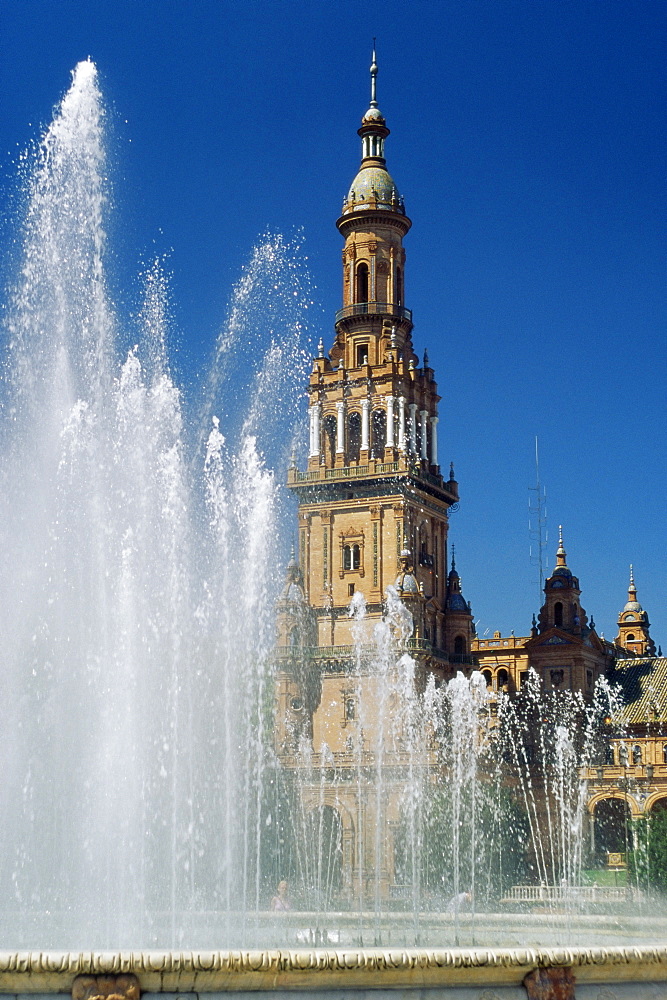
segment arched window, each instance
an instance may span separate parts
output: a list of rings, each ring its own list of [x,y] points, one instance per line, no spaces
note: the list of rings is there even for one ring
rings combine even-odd
[[[323,421],[323,450],[326,466],[333,466],[335,462],[336,446],[337,422],[336,417],[332,415],[327,415]]]
[[[403,276],[401,267],[396,267],[396,277],[395,300],[396,304],[402,305],[403,301]]]
[[[559,627],[563,627],[563,604],[560,602],[556,602],[554,608],[554,620],[555,626]]]
[[[375,297],[378,302],[387,302],[388,296],[388,288],[389,266],[386,261],[380,260],[377,265],[376,284],[376,295]]]
[[[635,639],[635,635],[631,633],[628,633],[626,637],[626,641],[634,641]]]
[[[386,412],[382,409],[377,409],[372,412],[371,423],[371,458],[380,459],[384,459],[384,452],[386,441]]]
[[[487,688],[492,688],[492,675],[490,670],[483,670],[482,674],[485,680]]]
[[[466,652],[466,646],[465,637],[461,635],[455,636],[454,647],[454,651],[455,655],[464,655]]]
[[[613,744],[609,743],[605,748],[605,757],[604,761],[605,765],[613,766],[615,763],[615,759],[614,748]]]
[[[497,676],[497,684],[498,690],[506,690],[509,682],[509,678],[508,671],[503,668],[498,671]]]
[[[348,446],[348,462],[356,461],[358,463],[361,443],[361,415],[357,412],[351,412],[348,418],[348,434],[347,438]]]
[[[632,752],[632,759],[633,765],[642,765],[642,750],[640,745],[634,745]]]
[[[369,269],[366,263],[362,262],[358,264],[356,274],[356,290],[357,292],[356,301],[360,303],[369,301]]]
[[[345,545],[343,548],[343,569],[346,571],[358,570],[360,567],[360,547],[357,543],[352,545]]]

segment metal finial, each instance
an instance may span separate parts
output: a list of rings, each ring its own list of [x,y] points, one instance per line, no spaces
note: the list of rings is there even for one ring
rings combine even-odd
[[[454,461],[450,462],[450,481],[454,481],[455,480]]]
[[[378,67],[376,61],[376,49],[375,44],[376,40],[374,36],[373,41],[373,48],[372,61],[370,69],[371,79],[371,94],[370,107],[375,108],[377,107],[376,90],[376,83],[378,71]]]
[[[633,566],[634,565],[630,564],[630,589],[632,590],[636,589],[635,586],[634,576],[633,571]]]
[[[427,368],[429,365],[429,359],[427,350],[425,350],[424,353],[424,368]]]
[[[452,571],[455,571],[455,546],[456,545],[452,544],[452,560],[451,567]]]

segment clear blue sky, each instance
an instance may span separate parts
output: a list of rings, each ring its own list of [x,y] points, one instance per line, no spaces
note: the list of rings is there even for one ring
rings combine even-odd
[[[528,488],[534,480],[534,437],[539,434],[542,478],[548,489],[549,567],[553,565],[558,523],[564,523],[569,565],[581,577],[583,605],[607,637],[613,637],[633,561],[640,599],[651,615],[655,639],[667,649],[665,398],[665,3],[642,0],[457,2],[230,0],[84,0],[6,0],[0,9],[0,180],[3,241],[11,240],[17,158],[50,117],[77,61],[90,55],[97,64],[108,105],[115,209],[110,225],[113,272],[122,309],[141,261],[168,250],[173,283],[176,368],[188,392],[205,369],[232,287],[261,232],[302,230],[325,342],[331,342],[334,310],[340,305],[340,237],[333,225],[360,157],[356,130],[368,100],[368,68],[372,35],[378,36],[378,99],[392,132],[387,145],[388,163],[414,224],[407,238],[406,303],[414,310],[416,350],[427,348],[441,391],[440,462],[455,461],[463,501],[450,522],[465,593],[481,625],[524,634],[538,605],[536,573],[528,558]]]

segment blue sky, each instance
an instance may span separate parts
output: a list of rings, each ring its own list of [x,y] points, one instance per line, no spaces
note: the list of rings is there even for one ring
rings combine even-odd
[[[538,601],[537,571],[529,562],[528,487],[534,482],[534,437],[539,436],[542,480],[548,489],[549,567],[553,566],[558,524],[563,522],[569,565],[581,578],[583,606],[609,638],[626,594],[629,562],[634,563],[640,599],[652,618],[654,637],[667,649],[665,398],[665,44],[667,8],[664,2],[527,2],[358,2],[111,0],[12,0],[0,8],[0,201],[3,241],[11,240],[17,158],[48,121],[77,61],[90,56],[98,66],[108,109],[114,210],[110,224],[110,263],[120,307],[130,308],[141,261],[168,252],[174,303],[173,361],[187,393],[205,372],[233,285],[261,232],[302,230],[321,334],[329,344],[340,296],[340,237],[333,225],[359,159],[358,123],[367,105],[371,38],[378,37],[378,99],[391,130],[386,157],[414,225],[407,239],[406,304],[414,310],[416,350],[427,348],[443,396],[439,431],[441,463],[455,462],[463,502],[450,523],[465,595],[472,601],[480,632],[495,628],[525,634]]]

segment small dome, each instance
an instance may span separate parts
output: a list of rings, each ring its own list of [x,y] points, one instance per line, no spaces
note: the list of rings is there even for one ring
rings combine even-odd
[[[458,611],[467,612],[469,611],[467,603],[464,598],[460,593],[452,593],[448,599],[447,604],[448,608],[453,611]]]
[[[374,208],[379,207],[402,211],[402,204],[399,208],[400,197],[394,182],[387,170],[376,164],[361,168],[352,183],[345,204],[345,212],[354,211],[365,208]]]
[[[376,123],[385,124],[385,119],[378,107],[370,107],[363,116],[362,120],[362,124]]]
[[[403,572],[398,575],[395,582],[395,586],[400,595],[402,593],[419,594],[419,589],[418,584],[414,574],[407,572]]]
[[[572,574],[570,570],[567,566],[557,566],[554,570],[552,576],[561,576],[571,578]]]
[[[624,607],[623,611],[642,612],[643,610],[642,606],[636,601],[628,601]]]

